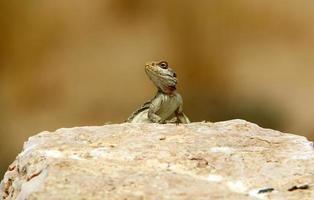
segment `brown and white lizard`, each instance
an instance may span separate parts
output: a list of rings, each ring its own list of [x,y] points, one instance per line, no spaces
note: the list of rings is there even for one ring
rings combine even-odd
[[[156,96],[151,100],[145,103],[139,108],[134,112],[131,115],[126,121],[132,123],[190,123],[190,121],[187,117],[183,112],[183,101],[181,95],[176,91],[177,79],[176,73],[169,67],[167,61],[153,61],[155,62],[150,62],[145,65],[145,71],[150,79],[158,89]]]

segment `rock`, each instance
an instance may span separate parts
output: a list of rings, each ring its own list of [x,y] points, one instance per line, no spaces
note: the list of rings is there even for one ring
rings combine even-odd
[[[185,125],[160,124],[117,124],[94,127],[63,128],[53,132],[43,132],[30,138],[24,145],[23,150],[9,168],[2,181],[0,194],[3,199],[17,199],[22,200],[45,199],[126,199],[130,200],[171,199],[268,199],[314,199],[314,154],[313,143],[308,141],[304,137],[262,128],[254,124],[241,120],[232,120],[218,123],[193,123]]]

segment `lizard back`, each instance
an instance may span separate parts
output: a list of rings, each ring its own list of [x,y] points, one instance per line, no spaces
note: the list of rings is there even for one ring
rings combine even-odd
[[[151,99],[151,100],[147,101],[141,106],[130,115],[131,116],[127,118],[126,122],[131,122],[138,114],[147,109],[149,109],[150,106],[153,99],[155,99],[158,95],[161,92],[159,91],[158,91],[154,98]]]
[[[151,103],[151,100],[146,102],[135,111],[130,115],[126,121],[127,122],[131,122],[134,118],[136,116],[143,111],[149,108]]]

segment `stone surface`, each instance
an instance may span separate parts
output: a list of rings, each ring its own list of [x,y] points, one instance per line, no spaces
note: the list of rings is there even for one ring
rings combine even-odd
[[[254,124],[241,120],[233,120],[217,123],[193,123],[185,125],[133,124],[117,124],[94,127],[81,127],[65,129],[60,129],[54,132],[43,132],[30,138],[24,145],[23,150],[9,168],[2,181],[0,194],[3,199],[17,199],[22,200],[45,199],[121,199],[125,200],[198,199],[314,199],[314,154],[313,143],[308,141],[304,137],[261,128]]]

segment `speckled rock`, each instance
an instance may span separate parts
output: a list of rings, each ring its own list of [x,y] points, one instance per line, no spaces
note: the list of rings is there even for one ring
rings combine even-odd
[[[103,199],[141,200],[212,199],[284,199],[314,199],[314,153],[313,144],[303,137],[262,128],[254,124],[241,120],[233,120],[217,123],[193,123],[185,125],[133,124],[117,124],[94,127],[80,127],[64,129],[60,129],[54,132],[43,132],[30,138],[24,145],[23,151],[19,154],[6,173],[1,183],[0,194],[3,199],[33,200],[38,199],[44,200],[55,199]]]

